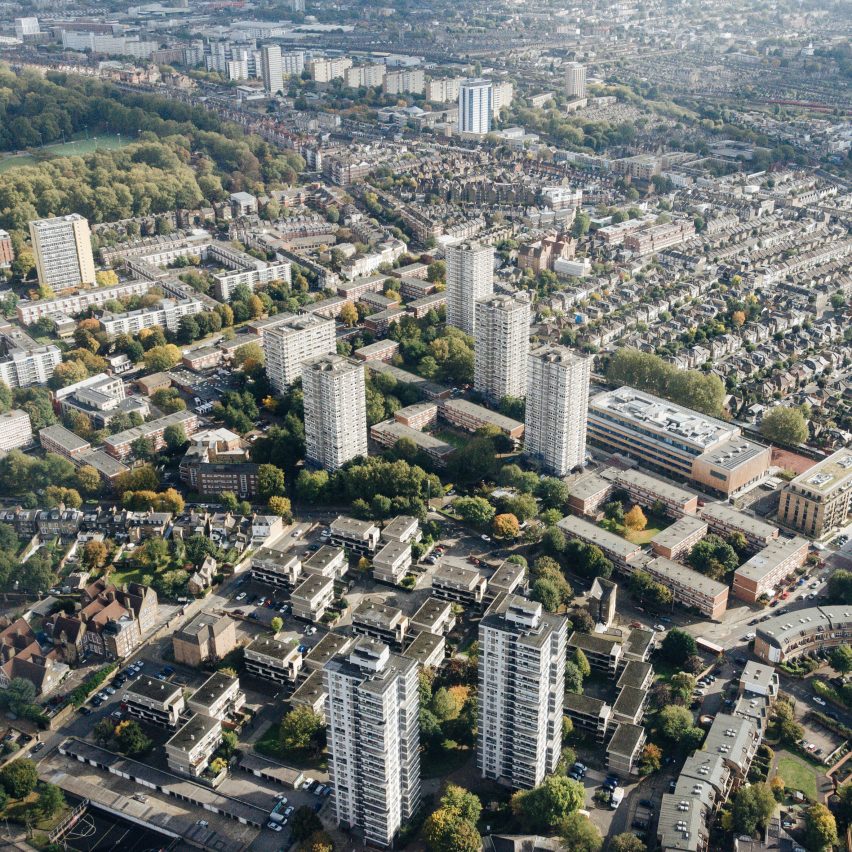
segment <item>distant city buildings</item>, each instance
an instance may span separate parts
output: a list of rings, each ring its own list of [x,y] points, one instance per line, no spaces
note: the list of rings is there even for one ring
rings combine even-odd
[[[96,280],[89,225],[86,219],[77,213],[60,217],[31,221],[29,225],[32,248],[40,284],[61,291],[84,284],[93,285]]]
[[[530,789],[540,785],[547,774],[554,772],[561,754],[564,678],[566,656],[567,622],[564,617],[545,613],[541,604],[515,595],[499,597],[480,622],[479,635],[480,666],[479,671],[477,765],[483,777],[504,783],[513,788]]]
[[[563,476],[584,463],[586,450],[586,423],[591,365],[591,359],[562,346],[546,345],[532,351],[528,358],[525,436],[525,455],[540,464],[543,469],[556,476]]]
[[[459,94],[458,111],[458,131],[462,134],[484,135],[490,132],[493,109],[493,89],[491,81],[481,80],[468,80],[461,84]]]
[[[492,247],[476,243],[463,243],[446,246],[447,323],[469,334],[474,335],[476,316],[476,302],[491,295],[493,291],[493,277],[494,251]]]
[[[302,374],[305,415],[306,460],[329,470],[335,470],[351,459],[368,455],[364,363],[335,355],[323,355],[304,364]]]
[[[412,817],[419,807],[421,795],[420,782],[418,668],[416,661],[392,653],[386,644],[367,638],[359,638],[345,657],[338,655],[325,665],[327,737],[329,756],[329,771],[337,820],[341,825],[362,829],[367,843],[389,848],[403,823]]]
[[[496,294],[477,302],[475,308],[475,368],[474,389],[493,405],[506,397],[522,398],[526,395],[530,321],[530,297],[524,292],[513,295]]]
[[[586,98],[586,68],[583,64],[576,62],[569,62],[566,67],[565,83],[568,96],[572,98]]]
[[[282,53],[280,45],[271,44],[262,46],[261,53],[261,61],[262,77],[265,89],[271,94],[275,94],[283,89],[284,73],[282,59]]]

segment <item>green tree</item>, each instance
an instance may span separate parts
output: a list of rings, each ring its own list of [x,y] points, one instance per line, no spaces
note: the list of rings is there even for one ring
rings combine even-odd
[[[576,663],[572,661],[567,661],[565,668],[565,690],[577,694],[582,694],[583,677],[582,673]]]
[[[591,219],[589,215],[582,211],[577,211],[571,230],[572,235],[575,239],[579,239],[588,233],[591,221]]]
[[[39,796],[37,805],[39,812],[44,819],[50,819],[65,806],[65,799],[63,791],[58,786],[48,783],[44,783],[39,790]]]
[[[258,494],[263,500],[267,500],[273,496],[283,496],[285,493],[285,476],[283,471],[277,467],[271,464],[263,464],[258,467]]]
[[[222,735],[222,739],[219,750],[226,759],[230,759],[236,751],[238,746],[238,735],[232,731],[223,731]]]
[[[322,831],[322,823],[313,808],[305,806],[300,806],[293,814],[290,823],[291,832],[294,841],[300,842],[305,840],[318,831]]]
[[[577,648],[573,654],[573,661],[584,679],[590,676],[591,672],[591,666],[585,654],[581,649]]]
[[[475,825],[478,821],[482,811],[482,805],[478,796],[462,787],[449,783],[441,800],[442,807],[456,811],[462,819]]]
[[[560,832],[565,846],[573,852],[600,852],[603,844],[603,839],[599,830],[586,815],[574,812],[568,815],[562,824]]]
[[[794,446],[805,442],[808,437],[808,430],[807,423],[800,409],[783,406],[777,406],[764,415],[760,425],[760,430],[763,437],[770,442]]]
[[[543,507],[547,509],[555,509],[564,510],[567,504],[569,493],[567,485],[560,479],[553,477],[542,477],[539,482],[535,492],[536,496],[541,502]]]
[[[669,631],[661,644],[660,651],[662,657],[675,666],[682,666],[689,658],[697,653],[697,646],[693,637],[679,628],[674,628]]]
[[[144,358],[145,364],[149,372],[163,372],[173,369],[181,360],[181,353],[179,348],[172,344],[163,344],[165,345],[154,346],[145,353]]]
[[[168,449],[172,452],[176,452],[186,444],[187,438],[185,431],[182,425],[178,424],[173,424],[166,427],[163,433],[163,438]]]
[[[686,672],[677,672],[670,678],[670,685],[673,697],[676,697],[680,702],[684,703],[688,701],[694,690],[696,685],[696,677]]]
[[[832,603],[841,604],[847,604],[852,603],[852,572],[842,569],[838,569],[829,576],[827,583],[827,593],[829,598]]]
[[[273,496],[267,500],[267,506],[272,514],[277,515],[289,521],[292,517],[291,502],[287,497]]]
[[[555,826],[561,825],[570,814],[582,808],[585,801],[585,792],[582,784],[566,777],[567,776],[549,776],[539,787],[526,791],[519,791],[514,794],[511,801],[512,811],[521,824],[523,831],[533,833],[547,833]]]
[[[672,743],[685,747],[697,745],[703,735],[701,729],[694,726],[692,714],[686,707],[670,705],[662,708],[657,715],[657,726],[660,734]]]
[[[301,706],[295,708],[286,714],[282,719],[279,731],[279,742],[282,750],[286,752],[302,752],[310,750],[317,751],[322,747],[325,735],[325,728],[324,719],[309,708]]]
[[[114,738],[119,751],[130,756],[138,755],[148,752],[152,746],[152,742],[144,733],[139,723],[134,720],[125,720],[116,725]]]
[[[283,619],[278,616],[272,618],[270,625],[271,628],[274,633],[278,633],[283,627]]]
[[[830,658],[832,667],[837,671],[841,673],[846,673],[852,670],[852,649],[848,644],[844,644],[832,649]]]
[[[647,846],[634,834],[626,832],[614,836],[610,842],[609,848],[611,852],[647,852]]]
[[[741,787],[734,796],[732,807],[732,818],[735,831],[743,834],[754,835],[757,830],[765,828],[776,807],[776,800],[768,784],[762,783],[757,783]]]
[[[234,352],[234,361],[237,367],[245,368],[264,364],[264,355],[263,350],[258,343],[250,342],[237,347]]]
[[[554,583],[550,580],[546,578],[538,578],[533,584],[530,591],[530,595],[531,599],[541,603],[544,609],[548,612],[554,612],[561,606],[561,597]]]
[[[155,456],[155,448],[152,438],[144,436],[140,436],[131,442],[130,448],[135,458],[140,461],[151,461]]]
[[[481,852],[482,840],[474,825],[462,818],[455,809],[442,807],[431,814],[424,823],[423,836],[427,846],[431,852]]]
[[[27,796],[34,790],[38,780],[37,767],[33,761],[21,758],[7,764],[0,772],[0,785],[11,798],[21,799]]]
[[[31,705],[35,702],[36,694],[36,689],[32,682],[24,678],[15,677],[8,684],[5,689],[0,695],[0,702],[15,713],[19,713],[22,709]]]
[[[459,497],[454,500],[452,507],[456,514],[465,522],[480,527],[485,527],[491,524],[496,514],[494,507],[485,499],[481,497]]]
[[[687,558],[687,562],[690,566],[714,579],[720,579],[726,574],[735,570],[739,565],[739,558],[732,546],[716,535],[710,534],[693,546]]]

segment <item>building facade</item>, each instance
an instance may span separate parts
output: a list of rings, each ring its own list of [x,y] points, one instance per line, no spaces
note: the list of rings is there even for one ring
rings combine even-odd
[[[827,531],[844,523],[852,510],[852,449],[839,450],[787,484],[781,493],[778,516],[783,523],[814,538],[820,537]]]
[[[474,243],[462,243],[446,246],[447,323],[471,335],[475,334],[476,310],[477,301],[488,298],[493,292],[493,272],[494,254],[493,247]]]
[[[96,280],[89,225],[86,219],[77,213],[60,217],[31,221],[29,226],[32,248],[40,283],[59,291],[85,284],[94,285]]]
[[[266,373],[271,383],[278,393],[285,393],[291,383],[301,376],[303,362],[319,356],[336,352],[334,321],[312,314],[282,316],[281,322],[265,330],[263,337]]]
[[[469,80],[462,83],[459,90],[458,113],[458,131],[462,134],[469,134],[484,135],[490,132],[493,112],[493,89],[491,81],[481,80]]]
[[[530,304],[528,296],[524,293],[513,295],[498,294],[477,302],[475,308],[475,370],[474,387],[489,403],[496,404],[505,397],[523,398],[526,394],[530,320]]]

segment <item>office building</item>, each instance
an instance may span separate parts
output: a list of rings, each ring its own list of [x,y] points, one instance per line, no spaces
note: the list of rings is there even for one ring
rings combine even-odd
[[[33,439],[33,433],[29,414],[23,410],[13,409],[0,415],[0,453],[5,453],[13,449],[29,445]]]
[[[567,95],[571,98],[586,98],[586,69],[583,64],[576,62],[569,62],[566,67],[566,87]]]
[[[831,529],[844,524],[852,509],[852,450],[846,448],[838,451],[795,478],[784,487],[780,499],[778,517],[784,524],[801,531],[812,538],[818,538]]]
[[[567,625],[566,618],[545,613],[541,604],[516,595],[508,595],[495,602],[482,619],[479,630],[479,716],[477,750],[477,766],[483,777],[503,783],[515,789],[530,789],[542,783],[546,775],[555,771],[561,752],[561,730],[562,726]]]
[[[697,412],[634,388],[624,386],[614,391],[606,391],[595,396],[589,401],[588,424],[588,440],[609,450],[626,455],[666,474],[693,480],[708,490],[728,497],[754,484],[765,476],[770,463],[770,449],[743,438],[738,426]]]
[[[268,44],[261,47],[261,74],[266,91],[273,95],[283,90],[284,78],[281,49],[279,45]]]
[[[491,81],[481,80],[466,80],[460,87],[459,93],[458,130],[460,134],[467,134],[484,135],[490,132],[493,109],[493,90]]]
[[[346,657],[336,657],[326,664],[324,671],[327,694],[326,711],[330,782],[334,792],[333,799],[338,823],[362,830],[367,844],[390,847],[402,824],[413,816],[419,807],[421,795],[420,780],[418,666],[415,660],[393,654],[386,644],[362,638],[357,640]]]
[[[586,421],[591,364],[591,359],[562,346],[546,345],[533,350],[528,356],[525,437],[525,454],[548,472],[562,477],[585,462],[586,451]]]
[[[319,356],[333,354],[336,350],[334,320],[323,318],[314,314],[284,315],[275,326],[266,329],[263,335],[266,373],[272,385],[278,393],[285,393],[291,384],[302,375],[303,362]]]
[[[456,327],[469,334],[474,335],[476,316],[476,304],[479,300],[488,298],[493,292],[493,275],[494,253],[493,247],[474,243],[462,243],[455,245],[447,245],[446,250],[447,317],[447,324]]]
[[[335,470],[351,459],[368,454],[364,363],[336,355],[323,355],[305,363],[302,376],[304,397],[306,452],[306,460],[329,470]]]
[[[506,397],[523,398],[526,394],[530,320],[530,302],[526,292],[513,295],[496,294],[475,304],[475,370],[474,387],[489,403],[496,404]]]
[[[73,288],[83,284],[94,285],[96,280],[89,225],[86,219],[78,214],[72,214],[60,217],[31,221],[29,225],[32,249],[36,264],[39,282],[57,291]]]

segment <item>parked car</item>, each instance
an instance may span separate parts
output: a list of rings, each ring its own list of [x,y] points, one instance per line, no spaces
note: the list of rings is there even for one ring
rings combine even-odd
[[[820,706],[826,706],[826,701],[820,697],[818,696],[814,696],[813,699],[814,703],[818,704]]]
[[[33,747],[32,751],[33,753],[37,753],[42,750],[45,746],[45,742],[39,742]]]

